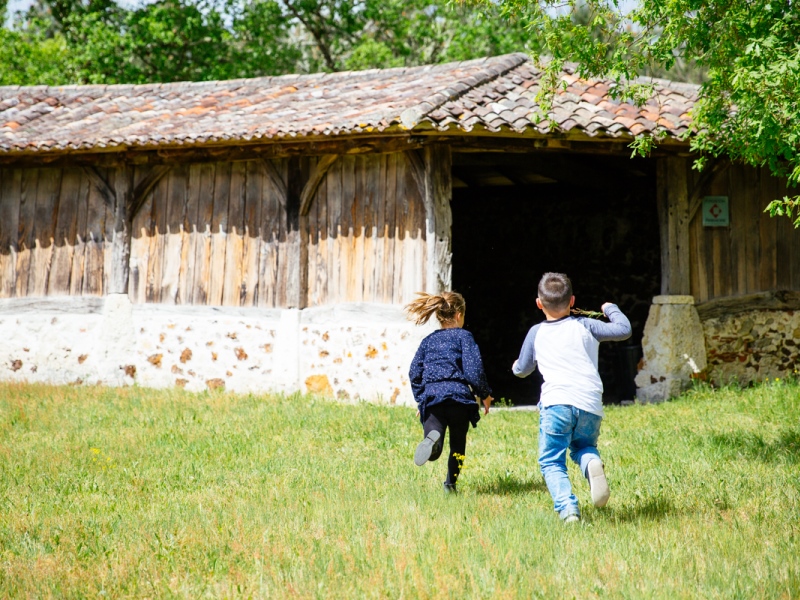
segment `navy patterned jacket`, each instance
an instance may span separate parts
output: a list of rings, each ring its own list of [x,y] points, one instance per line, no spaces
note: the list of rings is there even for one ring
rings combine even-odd
[[[469,416],[474,427],[480,418],[479,409],[475,396],[481,399],[491,395],[491,389],[487,382],[480,351],[471,333],[461,328],[448,328],[435,331],[422,340],[411,364],[409,375],[411,386],[420,411],[420,420],[424,423],[428,408],[450,399],[466,405],[475,411]]]

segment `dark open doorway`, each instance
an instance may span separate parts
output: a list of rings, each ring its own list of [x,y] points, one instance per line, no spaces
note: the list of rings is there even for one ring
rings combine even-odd
[[[515,404],[537,403],[541,381],[537,373],[524,380],[514,377],[510,368],[530,327],[544,318],[535,305],[537,284],[544,271],[565,272],[572,279],[577,307],[597,311],[604,301],[616,302],[631,320],[634,335],[626,342],[602,344],[600,352],[600,372],[605,386],[604,403],[616,403],[633,395],[632,380],[641,349],[642,333],[652,299],[660,290],[660,248],[653,160],[586,154],[553,154],[466,153],[453,155],[453,288],[464,295],[467,303],[466,328],[473,333],[482,351],[488,376],[497,400],[504,398]]]

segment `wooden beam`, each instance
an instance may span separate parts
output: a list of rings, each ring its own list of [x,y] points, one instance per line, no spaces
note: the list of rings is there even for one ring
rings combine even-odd
[[[661,266],[662,272],[661,295],[691,295],[690,266],[688,196],[687,185],[689,164],[688,159],[676,157],[658,159],[657,170],[657,195],[661,249]]]
[[[741,296],[718,298],[695,306],[701,320],[724,317],[754,310],[800,310],[800,292],[789,290],[779,290]]]
[[[146,201],[147,196],[160,179],[166,175],[172,168],[167,165],[157,165],[152,167],[145,177],[137,184],[127,202],[127,213],[129,222],[131,223],[139,211]]]
[[[689,223],[693,220],[697,213],[702,203],[703,198],[710,186],[716,178],[717,175],[730,166],[730,161],[718,157],[711,159],[711,164],[702,172],[701,176],[694,187],[688,202],[689,208]]]
[[[300,196],[300,215],[307,216],[315,194],[320,184],[326,175],[329,169],[339,156],[335,154],[328,154],[320,157],[309,178],[304,186]]]
[[[101,314],[104,306],[104,300],[97,296],[57,296],[55,297],[32,297],[6,298],[0,299],[0,315],[38,314],[47,313],[70,315],[83,314]]]
[[[631,151],[629,147],[632,138],[622,137],[616,139],[600,138],[589,139],[580,136],[573,138],[560,138],[553,135],[524,135],[506,136],[490,133],[479,135],[474,133],[466,134],[436,135],[425,136],[425,145],[436,143],[448,143],[455,153],[485,152],[518,153],[542,152],[555,154],[574,153],[630,157]],[[659,157],[679,155],[690,156],[688,144],[665,141],[658,145],[651,153],[650,157]]]
[[[420,148],[427,142],[425,137],[404,132],[384,132],[379,135],[366,135],[347,138],[322,136],[317,138],[291,139],[258,143],[231,142],[193,146],[169,146],[156,148],[100,150],[77,152],[28,152],[0,153],[0,166],[47,166],[55,168],[92,166],[111,168],[127,165],[142,166],[160,164],[211,162],[221,162],[306,156],[390,153]]]
[[[589,155],[577,153],[552,153],[533,151],[528,153],[453,153],[453,161],[454,171],[458,174],[468,173],[474,176],[482,170],[493,168],[513,180],[509,173],[509,169],[528,185],[532,184],[524,179],[530,175],[542,182],[555,180],[566,183],[619,180],[629,185],[649,184],[654,174],[654,160],[616,156]]]
[[[50,152],[17,152],[0,154],[0,166],[51,166],[55,168],[70,166],[94,166],[106,168],[128,165],[164,164],[229,161],[331,154],[388,153],[417,149],[433,144],[448,144],[457,152],[483,152],[526,153],[535,152],[603,154],[630,157],[630,137],[610,138],[603,137],[589,138],[584,135],[571,135],[501,132],[441,132],[437,130],[407,132],[393,129],[377,133],[360,134],[347,137],[321,136],[250,142],[239,141],[235,143],[224,141],[192,146],[164,146],[144,148],[130,148],[120,147],[82,151]],[[667,139],[661,142],[651,153],[651,157],[690,156],[689,143]]]
[[[100,194],[106,204],[111,208],[115,207],[116,199],[116,193],[114,189],[97,170],[94,166],[83,166],[84,173],[85,172],[92,184]]]
[[[452,289],[452,248],[451,243],[452,215],[450,203],[452,196],[452,159],[451,150],[448,145],[435,145],[424,148],[424,174],[422,194],[426,212],[426,243],[427,247],[426,288],[429,293],[436,293]]]

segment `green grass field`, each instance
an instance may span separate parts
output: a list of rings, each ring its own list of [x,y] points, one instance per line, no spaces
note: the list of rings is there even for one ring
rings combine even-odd
[[[457,498],[443,495],[444,460],[417,469],[411,460],[421,429],[411,408],[368,405],[342,405],[309,397],[246,396],[126,389],[0,385],[0,597],[495,598],[800,598],[798,523],[800,512],[800,385],[778,381],[745,390],[697,389],[672,402],[653,406],[609,407],[600,440],[613,495],[606,509],[591,508],[586,484],[570,466],[585,520],[578,526],[564,526],[557,517],[536,465],[538,412],[492,411],[468,437],[467,459]]]

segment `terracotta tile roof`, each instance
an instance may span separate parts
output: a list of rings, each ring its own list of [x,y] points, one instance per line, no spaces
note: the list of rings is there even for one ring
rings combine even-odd
[[[688,130],[688,112],[697,97],[697,86],[655,80],[655,94],[642,108],[609,98],[609,82],[580,80],[569,67],[561,77],[567,88],[558,94],[547,120],[539,116],[535,99],[541,73],[526,55],[512,54],[485,59],[420,67],[309,75],[296,75],[224,81],[133,85],[0,87],[0,152],[54,152],[122,147],[144,147],[275,140],[300,136],[356,135],[375,131],[420,129],[536,133],[563,132],[578,132],[590,136],[620,136],[661,129],[674,138]]]

